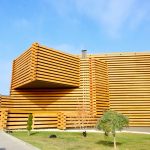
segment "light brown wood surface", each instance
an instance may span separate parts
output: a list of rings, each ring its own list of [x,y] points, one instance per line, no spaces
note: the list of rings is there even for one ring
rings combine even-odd
[[[96,126],[97,119],[108,109],[115,110],[128,116],[130,120],[130,126],[150,126],[150,53],[130,53],[99,55],[88,55],[87,59],[82,59],[81,56],[70,55],[54,49],[39,45],[38,43],[34,43],[29,49],[16,59],[13,62],[12,80],[11,83],[10,96],[0,96],[0,128],[13,129],[26,129],[27,124],[27,120],[29,113],[33,113],[33,129],[54,128],[62,129],[80,127],[77,122],[81,119],[78,114],[79,108],[83,107],[87,115],[83,117],[86,121],[84,126],[88,127],[92,127]],[[3,124],[2,121],[2,113],[3,115]]]
[[[110,108],[117,111],[122,113],[128,116],[130,120],[130,126],[150,126],[150,53],[121,53],[123,54],[119,54],[97,55],[91,55],[91,57],[100,60],[106,61],[106,62],[108,66],[108,72],[109,90]]]
[[[42,46],[37,43],[33,43],[31,47],[29,49],[16,59],[14,60],[13,64],[12,83],[11,85],[12,89],[33,88],[62,88],[67,87],[65,88],[72,87],[79,87],[79,73],[80,61],[79,57],[68,54],[49,48]]]

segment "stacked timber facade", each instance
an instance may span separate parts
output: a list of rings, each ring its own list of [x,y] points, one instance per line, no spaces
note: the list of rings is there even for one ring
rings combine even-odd
[[[130,120],[130,126],[150,126],[150,53],[125,53],[119,54],[97,55],[88,55],[84,58],[79,55],[75,55],[67,54],[57,50],[43,46],[37,43],[33,43],[31,47],[20,56],[13,61],[12,78],[10,93],[10,96],[0,96],[0,128],[13,130],[14,129],[26,129],[27,124],[27,120],[29,113],[33,113],[33,128],[36,129],[53,128],[64,129],[68,128],[81,127],[81,121],[87,127],[94,127],[98,118],[107,110],[110,109],[120,112],[128,116]]]

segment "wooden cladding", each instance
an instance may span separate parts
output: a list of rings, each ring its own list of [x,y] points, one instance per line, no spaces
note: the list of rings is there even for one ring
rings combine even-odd
[[[20,129],[25,128],[27,116],[24,118],[23,116],[29,112],[34,112],[32,111],[39,112],[39,113],[44,111],[45,112],[59,112],[59,114],[57,114],[56,118],[52,118],[54,121],[56,126],[48,125],[44,125],[44,121],[43,120],[39,118],[40,121],[35,124],[35,128],[49,128],[53,127],[61,129],[75,127],[75,122],[77,119],[77,115],[76,117],[75,112],[78,112],[80,108],[84,106],[85,111],[90,112],[92,107],[91,103],[90,92],[90,72],[89,59],[81,59],[80,62],[80,87],[76,88],[62,88],[57,89],[43,88],[39,89],[35,88],[36,89],[12,89],[11,92],[10,106],[11,106],[10,110],[11,110],[8,116],[9,121],[8,126],[9,129],[15,129],[19,128]],[[91,122],[89,120],[87,127],[94,126],[94,121],[96,124],[96,118],[94,117],[95,118],[90,118],[90,120],[95,120]],[[61,118],[63,113],[67,113],[68,112],[73,112],[74,115],[72,119],[69,115],[64,115],[62,119],[59,118]],[[45,119],[45,122],[48,123],[48,120]],[[11,112],[14,112],[13,117]],[[45,116],[45,118],[50,118],[47,116]],[[16,113],[13,111],[17,111],[17,113]],[[20,113],[23,111],[25,113]],[[17,117],[19,115],[20,119]],[[56,124],[56,120],[58,121]],[[21,120],[22,117],[22,122]]]
[[[33,115],[33,123],[32,128],[34,129],[57,128],[57,112],[51,112],[39,111],[41,112],[35,111],[30,111],[14,110],[10,110],[8,111],[7,122],[7,129],[13,130],[16,129],[26,129],[27,125],[27,122],[29,114],[32,113]]]
[[[0,109],[0,119],[2,120],[0,123],[0,129],[14,130],[19,129],[26,129],[27,127],[27,122],[29,114],[32,113],[33,115],[33,122],[32,129],[43,129],[56,128],[60,129],[73,128],[77,128],[82,127],[78,125],[81,118],[77,118],[77,116],[75,112],[71,112],[71,110],[69,113],[65,112],[59,112],[52,111],[54,112],[48,111],[31,111],[15,110],[6,110]],[[84,123],[84,126],[89,127],[93,127],[96,125],[96,121],[97,121],[95,117],[91,117],[87,116],[89,117],[84,119],[86,119],[86,123]],[[82,125],[83,127],[83,124]]]
[[[1,100],[2,102],[1,94],[0,97],[0,108],[2,107],[1,104]]]
[[[37,43],[33,43],[31,48],[24,53],[13,62],[12,83],[12,89],[15,89],[20,88],[18,89],[27,88],[67,88],[78,87],[79,85],[79,72],[80,62],[79,57],[78,57],[55,50],[51,48],[49,48],[42,46]]]
[[[130,126],[150,126],[150,53],[132,53],[126,54],[128,53],[123,54],[97,55],[91,55],[96,59],[106,61],[108,66],[109,91],[110,107],[112,109],[122,113],[128,116],[130,120]]]
[[[92,58],[90,59],[91,73],[91,93],[92,97],[93,107],[95,107],[97,115],[100,116],[107,110],[108,110],[110,105],[109,98],[109,93],[108,76],[108,72],[107,63],[96,59]]]
[[[4,109],[0,109],[0,129],[5,130],[7,127],[7,120],[8,110],[3,108]]]
[[[11,92],[11,109],[29,110],[54,111],[76,111],[78,105],[82,105],[83,101],[83,98],[87,110],[90,110],[90,91],[89,86],[90,88],[89,79],[89,63],[88,59],[86,60],[81,60],[80,63],[80,87],[78,88],[66,88],[52,89],[48,88],[34,89],[12,89]]]
[[[17,88],[30,82],[33,80],[34,80],[31,75],[32,75],[31,69],[32,63],[31,58],[32,60],[32,48],[31,48],[25,52],[19,57],[15,60],[13,61],[12,76],[11,88]]]
[[[1,104],[0,108],[4,108],[5,109],[13,107],[12,106],[11,101],[11,97],[9,96],[1,96]]]
[[[80,127],[82,115],[84,114],[84,121],[87,127],[94,127],[98,118],[108,109],[113,109],[128,116],[130,121],[130,126],[150,126],[150,53],[141,53],[101,55],[89,55],[85,58],[63,53],[59,51],[39,45],[38,43],[34,43],[31,47],[13,62],[12,82],[11,85],[10,96],[0,96],[0,103],[0,126],[1,128],[14,129],[25,129],[29,112],[33,114],[33,129],[54,128],[64,129],[69,128]]]

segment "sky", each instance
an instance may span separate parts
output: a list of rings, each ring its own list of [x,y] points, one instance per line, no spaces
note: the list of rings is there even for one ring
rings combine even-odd
[[[9,95],[10,85],[11,81],[12,61],[23,52],[29,48],[33,42],[37,42],[48,47],[50,47],[74,54],[80,54],[82,49],[87,49],[90,54],[119,52],[129,52],[150,51],[150,0],[0,0],[0,94],[5,95]]]

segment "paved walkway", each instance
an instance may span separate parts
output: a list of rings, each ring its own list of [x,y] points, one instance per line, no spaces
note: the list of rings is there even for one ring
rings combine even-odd
[[[39,150],[39,149],[27,143],[25,143],[25,142],[18,139],[2,131],[0,131],[0,150]]]

